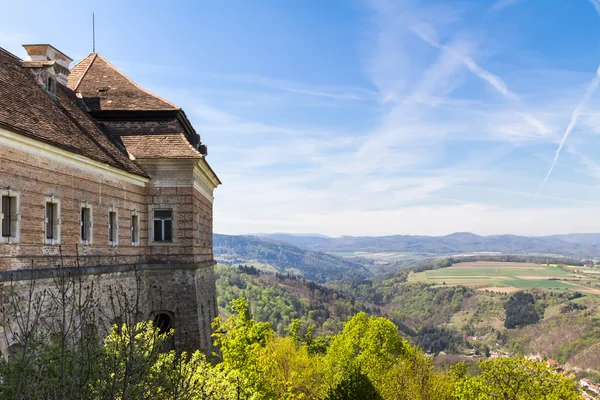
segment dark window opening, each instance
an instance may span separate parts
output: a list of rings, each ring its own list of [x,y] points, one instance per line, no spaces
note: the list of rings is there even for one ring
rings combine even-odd
[[[172,322],[171,318],[168,314],[164,313],[158,313],[154,318],[154,324],[158,329],[160,334],[164,334],[168,332],[171,328]]]
[[[90,239],[90,209],[86,207],[82,207],[81,210],[81,240],[84,241],[89,241]]]
[[[48,77],[47,83],[47,87],[48,91],[54,94],[55,92],[56,94],[56,86],[55,81],[52,77]]]
[[[12,237],[12,232],[11,228],[12,224],[12,204],[11,197],[7,196],[2,196],[2,212],[3,216],[2,225],[2,237]]]
[[[49,239],[54,239],[54,231],[55,205],[51,202],[47,202],[46,205],[46,238]]]
[[[132,215],[131,222],[131,237],[132,243],[136,243],[139,242],[139,228],[138,224],[139,224],[138,216],[136,215]]]
[[[154,236],[153,238],[155,242],[169,242],[173,240],[172,234],[173,226],[172,214],[172,210],[154,210],[153,226]]]
[[[109,228],[109,242],[116,242],[116,237],[117,233],[116,232],[116,212],[109,212],[109,222],[108,220]]]

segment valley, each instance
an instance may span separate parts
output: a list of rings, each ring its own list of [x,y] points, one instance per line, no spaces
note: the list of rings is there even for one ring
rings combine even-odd
[[[436,364],[442,366],[457,360],[474,360],[494,354],[519,354],[554,360],[584,376],[596,377],[596,371],[600,370],[600,357],[595,356],[600,344],[600,273],[591,261],[574,257],[505,254],[500,252],[455,255],[451,257],[440,255],[401,259],[401,254],[388,258],[370,252],[368,257],[358,252],[328,254],[309,250],[271,239],[243,237],[239,243],[232,235],[227,246],[236,249],[233,255],[224,251],[218,256],[238,260],[228,265],[217,266],[219,304],[224,315],[228,315],[227,304],[239,297],[247,298],[257,320],[270,322],[276,331],[285,334],[285,327],[298,318],[304,325],[314,324],[319,335],[334,335],[353,314],[362,311],[370,315],[384,316],[394,322],[403,336],[436,358]],[[526,305],[527,314],[511,314],[511,322],[507,321],[507,307],[519,292],[531,295],[531,304]],[[328,260],[321,267],[303,263],[307,253],[314,260]],[[297,254],[298,265],[293,263],[287,254]],[[238,264],[256,267],[254,272],[248,268],[238,269]],[[249,243],[253,248],[245,250],[243,243]],[[281,249],[274,258],[272,250],[276,248]],[[326,265],[333,265],[331,276]],[[243,254],[251,254],[251,258],[244,260]],[[318,283],[312,282],[314,276],[318,277]]]

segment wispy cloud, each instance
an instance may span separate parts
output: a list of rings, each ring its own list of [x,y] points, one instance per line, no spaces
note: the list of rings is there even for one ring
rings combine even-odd
[[[600,169],[593,159],[594,150],[585,141],[600,133],[600,117],[581,108],[577,117],[591,129],[566,140],[563,130],[590,77],[548,65],[527,64],[521,60],[519,43],[499,49],[480,30],[472,31],[473,9],[481,13],[481,7],[468,8],[474,3],[408,0],[368,0],[372,13],[362,37],[360,66],[369,82],[331,85],[308,73],[306,80],[286,78],[286,70],[262,75],[260,71],[219,74],[208,77],[197,74],[186,79],[187,89],[169,96],[182,105],[209,146],[209,161],[225,183],[216,193],[215,230],[228,233],[249,233],[261,231],[318,232],[333,235],[395,234],[399,233],[444,234],[459,230],[485,233],[508,232],[526,234],[597,230],[586,225],[584,216],[600,203],[595,198]],[[570,151],[563,155],[569,174],[552,179],[552,193],[534,193],[557,145]],[[488,14],[483,10],[484,17],[496,20],[512,13]],[[508,2],[496,2],[497,11],[508,6]],[[570,197],[554,193],[577,193]],[[538,196],[535,207],[529,202]]]
[[[570,134],[576,125],[582,111],[597,88],[600,83],[600,66],[596,73],[596,75],[587,88],[583,98],[572,113],[570,121],[557,149],[553,160],[549,170],[548,171],[538,190],[536,197],[541,193],[553,170],[556,165],[564,145]]]
[[[464,54],[455,46],[449,46],[440,44],[436,38],[435,30],[430,26],[424,23],[419,23],[411,26],[412,31],[424,41],[441,50],[449,53],[460,59],[463,64],[472,72],[487,83],[504,96],[512,100],[518,100],[519,98],[516,94],[509,90],[505,82],[498,76],[483,68],[479,65],[470,57]]]
[[[514,5],[522,0],[497,0],[490,8],[491,11],[499,11],[510,6]],[[592,1],[594,0],[589,0]]]
[[[221,78],[237,82],[264,87],[296,94],[342,100],[371,100],[375,98],[377,92],[364,88],[357,87],[331,86],[324,86],[312,85],[284,79],[276,79],[264,76],[237,74],[231,74],[229,75],[220,75]]]
[[[589,0],[589,1],[595,8],[599,15],[600,15],[600,0]]]

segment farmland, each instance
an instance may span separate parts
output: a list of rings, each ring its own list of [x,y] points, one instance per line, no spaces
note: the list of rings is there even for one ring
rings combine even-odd
[[[436,285],[445,285],[452,286],[461,285],[481,289],[503,292],[510,292],[522,289],[533,288],[561,291],[578,291],[593,294],[600,294],[600,275],[593,273],[598,271],[583,267],[571,268],[562,268],[537,264],[501,262],[468,262],[455,264],[450,267],[409,274],[408,281],[413,282],[432,283]]]

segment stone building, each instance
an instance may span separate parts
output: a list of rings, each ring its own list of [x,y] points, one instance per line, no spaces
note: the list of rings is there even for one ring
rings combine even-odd
[[[23,61],[0,47],[0,284],[6,293],[10,283],[35,281],[40,290],[50,283],[57,273],[67,271],[95,283],[100,300],[106,300],[108,286],[117,284],[140,291],[142,312],[139,318],[153,318],[164,327],[171,326],[192,347],[211,348],[210,323],[217,313],[212,247],[213,191],[221,182],[206,161],[207,149],[181,108],[143,89],[98,54],[93,53],[72,67],[70,58],[51,45],[23,45],[28,55]],[[11,346],[10,334],[6,340],[0,340],[0,350]],[[13,291],[9,295],[27,296]]]

